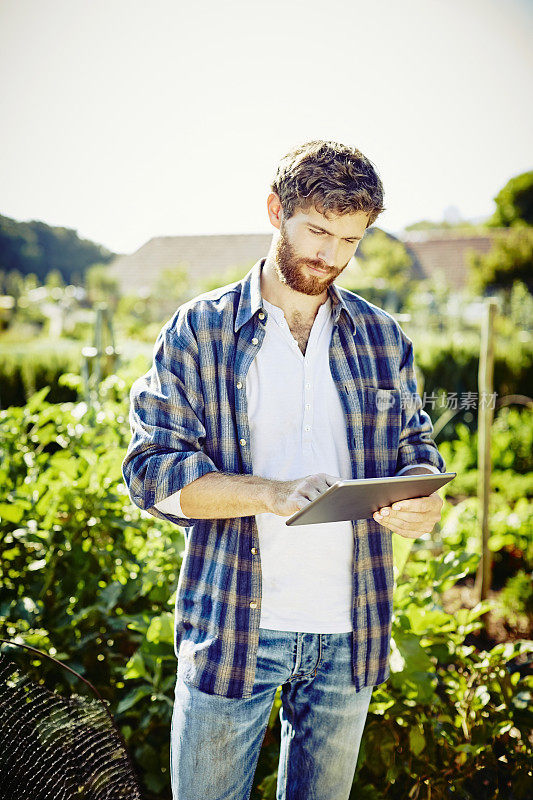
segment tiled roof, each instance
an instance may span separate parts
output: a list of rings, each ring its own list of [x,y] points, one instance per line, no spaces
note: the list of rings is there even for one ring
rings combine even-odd
[[[424,278],[429,278],[433,276],[439,271],[451,287],[455,289],[462,289],[467,284],[468,270],[466,255],[469,250],[485,254],[491,249],[492,245],[493,234],[472,234],[453,231],[427,230],[425,231],[406,231],[400,236],[412,258],[414,271],[417,277]]]
[[[267,255],[272,239],[272,234],[229,234],[223,235],[172,236],[154,237],[131,255],[120,255],[110,263],[109,268],[111,273],[117,277],[123,292],[130,293],[143,287],[152,287],[160,270],[171,267],[184,266],[188,269],[192,284],[197,287],[206,279],[218,273],[222,276],[231,269],[243,266],[243,274],[259,259]]]
[[[258,259],[267,255],[272,239],[272,234],[227,234],[223,235],[168,236],[153,238],[132,254],[118,256],[109,265],[110,272],[118,278],[122,292],[130,293],[152,286],[159,272],[165,268],[183,265],[188,269],[193,290],[201,286],[202,282],[216,274],[222,277],[231,269],[243,267],[243,275]],[[492,233],[479,235],[454,231],[426,230],[422,231],[408,231],[395,237],[404,242],[413,260],[413,274],[419,278],[430,277],[440,270],[444,277],[453,288],[460,289],[466,284],[467,270],[465,255],[469,249],[486,254],[490,250]]]

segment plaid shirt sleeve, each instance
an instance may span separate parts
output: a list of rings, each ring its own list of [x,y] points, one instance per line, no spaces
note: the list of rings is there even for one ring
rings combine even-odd
[[[192,526],[197,520],[190,518],[183,518],[164,513],[155,508],[155,504],[208,472],[217,471],[217,467],[202,448],[206,436],[203,393],[198,366],[198,345],[188,321],[186,310],[183,306],[161,330],[155,343],[152,367],[145,375],[135,381],[131,388],[129,417],[132,436],[122,467],[122,473],[132,501],[155,517],[168,520],[182,526]]]
[[[408,466],[415,466],[423,462],[433,465],[442,473],[446,470],[445,464],[432,438],[433,429],[430,417],[422,408],[422,401],[418,393],[416,380],[412,342],[402,331],[402,337],[404,344],[404,349],[400,367],[400,379],[402,428],[399,442],[396,472]]]

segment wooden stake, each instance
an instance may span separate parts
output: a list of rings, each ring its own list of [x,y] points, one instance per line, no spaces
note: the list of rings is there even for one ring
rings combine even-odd
[[[491,464],[491,430],[494,413],[492,400],[493,390],[494,350],[494,321],[497,305],[496,298],[489,298],[486,304],[481,333],[481,341],[478,376],[478,495],[480,500],[481,528],[481,558],[476,578],[476,589],[480,600],[486,599],[491,586],[492,574],[492,554],[488,547],[489,531],[489,508]]]

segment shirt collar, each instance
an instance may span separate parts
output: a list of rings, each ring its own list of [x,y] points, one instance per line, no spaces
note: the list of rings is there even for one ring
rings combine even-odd
[[[266,258],[263,258],[256,262],[247,275],[243,278],[240,298],[235,319],[234,327],[235,333],[259,311],[263,307],[260,286],[260,282],[261,270]]]
[[[266,258],[262,258],[256,262],[250,271],[243,279],[240,298],[235,319],[234,328],[235,333],[259,311],[263,309],[263,299],[261,294],[260,281],[261,271]],[[353,330],[355,330],[356,320],[356,314],[355,309],[351,309],[342,296],[337,286],[333,283],[328,288],[328,293],[331,300],[333,325],[337,323],[342,310],[349,320]]]
[[[343,310],[350,323],[353,331],[355,331],[357,314],[355,308],[351,308],[346,302],[339,291],[339,288],[333,283],[328,287],[328,292],[332,302],[332,313],[333,323],[336,325]]]

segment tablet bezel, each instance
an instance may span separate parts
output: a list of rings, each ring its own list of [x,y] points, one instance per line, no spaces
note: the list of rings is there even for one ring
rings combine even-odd
[[[310,511],[314,513],[326,500],[329,505],[330,498],[346,487],[353,487],[355,491],[354,503],[366,501],[364,490],[374,486],[383,487],[383,492],[376,495],[381,499],[379,503],[374,492],[373,510],[366,516],[360,516],[344,519],[344,521],[370,519],[375,511],[403,499],[411,499],[416,497],[427,496],[448,483],[456,476],[457,472],[446,472],[444,473],[429,473],[361,479],[345,480],[339,480],[314,500],[288,518],[285,522],[286,526],[312,524],[322,524],[342,520],[334,519],[324,519],[309,521],[304,521]],[[430,491],[426,494],[416,494],[416,485],[424,482],[430,486]],[[402,490],[407,489],[408,491],[391,492],[391,489]]]

